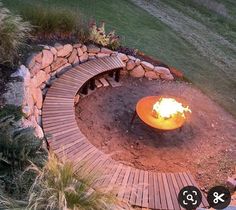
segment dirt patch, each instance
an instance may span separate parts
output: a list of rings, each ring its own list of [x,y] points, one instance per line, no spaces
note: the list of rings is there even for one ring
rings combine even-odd
[[[87,137],[91,143],[104,152],[110,155],[114,159],[137,168],[159,172],[173,172],[190,171],[198,181],[202,187],[210,188],[209,187],[220,183],[224,183],[228,176],[232,174],[236,161],[236,123],[235,119],[201,92],[193,87],[189,84],[178,82],[167,82],[142,80],[127,78],[122,79],[122,87],[110,88],[112,87],[98,89],[90,95],[81,99],[76,109],[77,122],[81,130]],[[132,128],[130,128],[130,123],[137,101],[141,98],[150,95],[164,95],[162,94],[182,98],[187,101],[192,111],[191,117],[181,131],[173,131],[164,133],[160,133],[153,129],[147,126],[137,118]]]

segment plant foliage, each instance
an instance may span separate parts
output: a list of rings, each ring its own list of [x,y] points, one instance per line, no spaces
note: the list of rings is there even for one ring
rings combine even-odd
[[[97,23],[92,23],[90,27],[90,35],[89,37],[90,41],[94,42],[95,43],[103,46],[108,47],[114,50],[118,48],[120,45],[120,43],[119,36],[115,35],[115,31],[112,31],[107,34],[106,35],[105,28],[105,24],[103,21],[99,27],[95,24]]]
[[[55,210],[53,209],[66,210],[97,210],[116,209],[120,209],[117,201],[115,197],[111,192],[106,193],[96,190],[91,187],[92,179],[84,176],[82,170],[75,174],[73,168],[73,163],[63,160],[61,163],[54,154],[50,154],[49,159],[43,170],[38,170],[38,168],[33,166],[32,168],[38,172],[38,175],[30,191],[30,196],[28,208],[31,209],[48,209]]]
[[[13,170],[20,168],[22,168],[27,162],[29,160],[34,157],[37,152],[41,147],[42,141],[34,135],[34,130],[31,128],[21,128],[12,116],[7,116],[1,119],[0,120],[0,158],[1,164],[7,165]]]
[[[25,43],[29,36],[29,33],[31,29],[31,27],[29,23],[22,20],[21,17],[12,15],[10,11],[2,6],[1,1],[0,4],[0,64],[4,64],[4,65],[8,64],[13,65],[15,62],[16,58],[18,58],[18,54],[20,49]]]

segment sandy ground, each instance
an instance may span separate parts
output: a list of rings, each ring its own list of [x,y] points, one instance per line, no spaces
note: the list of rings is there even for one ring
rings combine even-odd
[[[81,99],[76,109],[77,122],[82,131],[95,146],[104,152],[111,155],[114,159],[137,168],[160,172],[173,172],[190,171],[199,183],[201,187],[207,189],[212,186],[223,183],[233,173],[236,162],[236,120],[205,95],[198,90],[194,88],[189,84],[178,82],[168,82],[141,80],[129,78],[122,78],[122,87],[114,87],[100,88],[88,96]],[[130,121],[137,102],[140,98],[150,95],[163,95],[176,96],[187,101],[192,111],[191,117],[184,126],[182,131],[173,131],[162,133],[162,134],[144,124],[137,118],[133,126],[130,129]]]

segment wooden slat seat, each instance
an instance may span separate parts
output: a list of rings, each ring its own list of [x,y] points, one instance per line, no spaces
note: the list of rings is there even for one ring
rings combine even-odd
[[[74,101],[74,97],[89,81],[102,74],[112,72],[122,69],[125,65],[117,56],[111,56],[89,61],[79,65],[72,67],[57,79],[49,88],[43,103],[42,118],[43,128],[50,147],[59,158],[72,161],[76,174],[81,170],[90,177],[95,177],[93,187],[103,187],[107,190],[114,188],[116,189],[118,198],[122,200],[127,201],[132,205],[152,209],[171,209],[175,210],[182,209],[178,203],[177,198],[179,192],[182,187],[189,185],[197,185],[190,173],[186,172],[182,173],[157,173],[136,169],[117,162],[107,155],[100,151],[92,145],[79,129],[75,118]],[[208,204],[204,196],[202,206],[206,207]]]

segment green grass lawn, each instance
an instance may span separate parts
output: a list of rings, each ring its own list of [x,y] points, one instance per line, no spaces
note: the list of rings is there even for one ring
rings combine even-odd
[[[133,48],[137,48],[144,52],[165,62],[170,65],[182,70],[185,74],[187,78],[203,91],[215,100],[236,117],[236,108],[235,104],[236,96],[236,84],[235,73],[236,67],[229,72],[225,72],[225,69],[212,63],[209,58],[202,55],[197,50],[195,46],[170,27],[163,23],[161,19],[153,16],[128,0],[66,0],[44,0],[40,1],[32,0],[3,0],[4,5],[17,12],[17,10],[30,2],[35,3],[40,2],[46,6],[50,5],[56,7],[66,7],[76,11],[80,10],[85,16],[94,18],[99,21],[105,20],[107,30],[115,29],[117,33],[122,37],[123,44]],[[203,24],[215,33],[217,33],[229,40],[230,43],[235,46],[235,30],[233,21],[222,18],[216,18],[217,14],[210,15],[206,10],[199,7],[194,8],[194,13],[190,10],[195,4],[188,4],[188,10],[184,11],[184,0],[179,1],[169,0],[165,3],[187,16],[193,18]],[[223,46],[219,46],[226,55],[235,56],[236,54],[235,50]],[[227,0],[226,6],[231,14],[236,5],[233,1]]]

